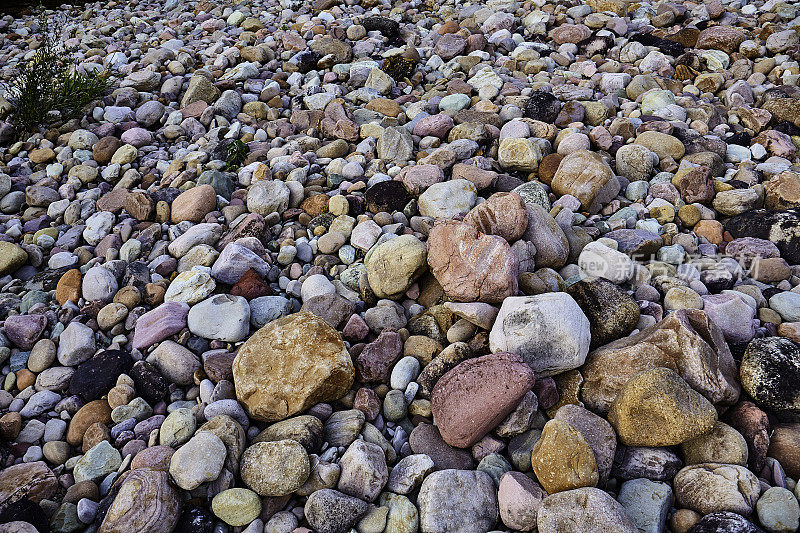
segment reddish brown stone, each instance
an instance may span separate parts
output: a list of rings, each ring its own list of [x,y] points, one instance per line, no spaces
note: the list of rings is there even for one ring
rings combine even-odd
[[[128,194],[125,199],[124,209],[134,218],[137,220],[142,221],[150,220],[155,212],[155,202],[145,191],[136,191]]]
[[[207,214],[216,209],[217,200],[215,189],[210,185],[205,184],[192,188],[182,193],[172,202],[171,209],[171,219],[173,223],[178,223],[184,221],[190,221],[196,223],[200,222]]]
[[[464,361],[442,376],[434,387],[431,396],[431,408],[435,422],[445,442],[452,446],[464,448],[474,444],[495,427],[517,406],[522,398],[533,386],[535,381],[533,371],[518,355],[507,353],[496,353]]]
[[[70,300],[77,303],[81,296],[82,292],[82,279],[80,270],[76,269],[71,269],[64,273],[59,280],[56,287],[56,299],[59,305],[63,305]]]
[[[232,288],[230,294],[237,296],[241,296],[248,300],[263,296],[271,295],[272,293],[268,283],[252,268],[245,272]]]
[[[99,211],[107,211],[115,213],[119,213],[124,206],[127,197],[129,193],[128,189],[121,188],[113,189],[98,199],[96,206]]]
[[[89,427],[95,423],[100,423],[107,424],[111,422],[111,408],[106,400],[96,400],[86,404],[78,410],[70,422],[67,434],[67,442],[74,446],[78,446],[82,444],[84,435]]]
[[[709,203],[714,199],[715,192],[710,168],[706,166],[701,166],[692,170],[681,177],[678,188],[682,197],[686,203],[690,203],[699,202],[705,204]]]
[[[113,155],[119,147],[123,145],[122,141],[116,137],[108,136],[100,139],[93,147],[93,159],[101,165],[106,165],[110,162]]]
[[[464,218],[464,222],[473,226],[481,232],[485,234],[500,236],[508,242],[514,242],[524,234],[528,224],[528,214],[524,202],[519,194],[513,193],[500,192],[492,195],[484,202],[474,207]]]
[[[401,357],[403,346],[402,339],[399,333],[387,328],[383,330],[376,340],[366,346],[358,356],[355,361],[360,381],[367,383],[372,382],[388,382],[391,370],[395,363]]]
[[[776,459],[781,465],[788,476],[796,480],[800,474],[800,423],[787,423],[777,425],[774,429],[770,437],[770,442],[767,455]]]
[[[770,447],[770,425],[767,415],[751,401],[741,401],[725,413],[725,421],[742,434],[747,442],[749,454],[748,463],[752,471],[759,472],[764,466],[767,452]]]
[[[545,156],[540,163],[538,168],[539,180],[544,183],[550,185],[563,157],[561,154],[552,153]]]

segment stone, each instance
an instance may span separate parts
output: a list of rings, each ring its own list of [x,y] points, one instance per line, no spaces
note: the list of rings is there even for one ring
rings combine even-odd
[[[698,36],[695,48],[702,49],[721,50],[729,54],[738,50],[740,45],[746,38],[744,33],[740,28],[724,25],[710,27],[702,31]]]
[[[600,479],[594,453],[592,449],[579,431],[567,421],[554,419],[547,422],[543,428],[541,436],[532,450],[531,462],[533,470],[542,486],[549,494],[585,487],[595,487]]]
[[[427,454],[413,454],[403,458],[394,466],[389,474],[385,489],[388,491],[399,494],[408,494],[420,486],[423,480],[434,468],[434,462]]]
[[[281,420],[307,409],[316,403],[337,400],[348,391],[354,380],[354,366],[339,334],[323,320],[308,312],[302,312],[273,321],[255,332],[240,348],[233,364],[233,374],[237,397],[252,418],[268,421]]]
[[[121,464],[122,458],[119,451],[114,448],[107,440],[103,440],[86,452],[76,464],[73,471],[73,477],[77,483],[88,480],[92,481],[96,481],[100,480],[112,472],[115,472]]]
[[[510,243],[522,237],[528,225],[528,216],[525,204],[521,196],[515,193],[501,193],[494,193],[484,202],[473,208],[464,218],[464,222],[473,226],[481,233],[500,236]]]
[[[133,348],[140,349],[147,348],[182,330],[187,325],[186,320],[190,306],[182,302],[167,302],[140,316],[136,323],[132,344]]]
[[[245,450],[242,456],[240,468],[243,482],[251,489],[261,496],[284,496],[293,492],[306,482],[310,473],[310,465],[308,455],[302,445],[296,441],[287,439],[277,441],[256,443]]]
[[[499,237],[481,234],[472,225],[452,220],[439,220],[431,230],[427,242],[428,255],[427,260],[432,273],[451,301],[497,303],[516,293],[519,262],[506,241]]]
[[[589,409],[603,413],[607,411],[628,380],[641,371],[662,367],[674,369],[695,390],[701,393],[714,404],[731,405],[739,398],[740,389],[736,373],[736,365],[720,330],[702,311],[694,309],[684,309],[673,312],[661,321],[633,335],[620,339],[595,350],[588,355],[582,370],[584,381],[581,390],[581,398]]]
[[[741,466],[712,463],[706,463],[687,466],[677,473],[673,482],[676,498],[680,505],[694,510],[702,514],[706,514],[723,511],[728,511],[748,515],[753,511],[760,494],[760,485],[757,477],[746,468]]]
[[[630,257],[599,242],[596,241],[586,244],[580,253],[578,260],[578,264],[583,272],[592,277],[598,277],[607,279],[612,282],[619,284],[627,281],[634,275],[634,264]]]
[[[84,276],[82,284],[82,292],[83,296],[86,300],[93,301],[110,302],[118,289],[118,284],[114,274],[106,268],[99,265],[88,270]]]
[[[203,300],[213,293],[217,285],[209,273],[198,270],[190,270],[181,273],[173,279],[166,291],[163,299],[168,302],[172,301],[185,303],[191,306]]]
[[[636,136],[635,144],[643,146],[656,154],[660,160],[670,157],[676,161],[680,160],[684,156],[686,149],[681,141],[671,135],[657,131],[646,131]]]
[[[22,463],[10,466],[0,472],[0,510],[24,498],[37,503],[45,499],[53,498],[58,489],[58,482],[56,476],[42,460],[29,463]]]
[[[551,186],[554,192],[559,195],[571,195],[579,199],[583,208],[592,213],[599,211],[601,205],[613,199],[620,192],[620,186],[609,166],[599,154],[585,150],[578,150],[563,158],[553,178]]]
[[[192,333],[200,337],[230,342],[237,342],[245,339],[249,331],[250,321],[250,305],[244,297],[225,294],[219,294],[202,301],[193,306],[190,310],[187,317],[187,325]]]
[[[557,292],[532,296],[510,297],[505,299],[489,336],[490,348],[492,352],[509,352],[520,355],[538,377],[547,377],[580,367],[584,362],[590,346],[590,323],[574,299],[566,293]]]
[[[558,269],[562,267],[568,259],[570,251],[570,244],[565,233],[552,216],[544,208],[539,205],[528,203],[526,207],[527,217],[527,226],[522,236],[523,240],[532,243],[535,248],[534,264],[538,268],[549,268]]]
[[[60,335],[57,356],[59,363],[65,366],[75,366],[89,359],[95,352],[96,347],[94,335],[94,331],[87,326],[77,321],[72,321],[64,330]]]
[[[542,501],[547,494],[537,483],[521,472],[506,472],[501,478],[498,490],[498,503],[500,516],[503,524],[512,529],[522,531],[531,531],[535,529],[537,524],[537,514]]]
[[[797,379],[800,375],[800,348],[789,339],[778,337],[768,337],[751,341],[744,353],[740,367],[740,377],[743,389],[752,397],[757,405],[785,414],[798,413],[800,409],[800,390],[797,386]]]
[[[264,216],[266,216],[274,212],[281,213],[286,210],[289,204],[290,195],[290,191],[284,182],[276,180],[262,180],[256,182],[250,189],[247,196],[246,203],[248,211]]]
[[[210,185],[204,184],[192,188],[180,194],[171,204],[171,219],[173,223],[178,223],[184,221],[190,221],[194,223],[201,222],[207,214],[216,209],[217,200],[214,188]]]
[[[764,492],[758,500],[756,505],[756,509],[759,521],[769,533],[773,533],[797,531],[800,526],[800,505],[790,490],[780,487],[771,487]]]
[[[569,286],[566,291],[577,303],[589,320],[591,337],[591,347],[595,348],[626,336],[635,329],[640,317],[640,311],[637,303],[632,297],[613,283],[603,278],[598,278],[593,280],[582,280]]]
[[[621,442],[629,446],[672,446],[709,433],[717,419],[717,413],[713,406],[704,396],[690,388],[688,384],[674,371],[666,368],[658,368],[644,371],[632,377],[619,393],[608,414],[608,419],[617,431]]]
[[[192,490],[204,483],[216,480],[222,471],[227,451],[225,445],[220,438],[212,433],[206,431],[197,433],[185,444],[178,449],[172,456],[170,461],[169,472],[179,487],[185,490]]]
[[[171,382],[181,385],[189,385],[193,383],[194,378],[194,374],[201,366],[200,360],[191,350],[173,341],[164,341],[154,350],[148,356],[146,361],[154,365],[160,372],[165,377]]]
[[[168,533],[174,530],[179,518],[182,500],[179,490],[170,482],[169,475],[166,471],[149,468],[137,468],[125,473],[119,484],[119,488],[104,517],[99,529],[99,533],[122,533],[130,531],[149,531],[155,533]]]
[[[27,262],[28,258],[28,253],[19,246],[6,241],[0,241],[0,275],[4,275],[9,274],[17,270]]]
[[[501,166],[506,169],[527,172],[536,172],[543,157],[540,146],[532,140],[527,138],[505,138],[500,143],[498,150],[498,160]]]
[[[233,488],[222,491],[212,498],[212,509],[215,515],[229,525],[234,526],[245,526],[249,524],[254,520],[258,518],[262,508],[261,501],[257,494],[245,488]]]
[[[602,486],[608,479],[615,456],[617,442],[616,435],[611,425],[603,418],[578,405],[568,404],[562,406],[557,410],[553,419],[565,421],[578,431],[593,451],[599,477],[598,483]]]
[[[318,533],[346,533],[370,510],[370,504],[357,498],[349,496],[335,490],[325,488],[312,493],[307,500],[304,509],[304,514],[311,527]]]
[[[618,173],[630,181],[649,180],[654,167],[653,160],[653,153],[643,146],[635,144],[629,144],[620,147],[616,154],[616,168]]]
[[[538,532],[543,533],[557,533],[561,531],[590,531],[600,533],[636,533],[638,529],[626,513],[624,507],[605,492],[599,489],[591,487],[584,487],[550,495],[544,498],[538,512],[537,518]]]
[[[681,450],[687,465],[705,463],[715,463],[736,464],[746,466],[748,461],[748,447],[744,437],[732,427],[719,421],[714,424],[712,431],[705,435],[692,439],[681,444]]]
[[[437,426],[445,442],[451,446],[464,448],[473,445],[501,422],[518,404],[522,398],[534,385],[534,372],[516,355],[505,353],[495,353],[460,363],[440,378],[433,389],[431,396],[431,409]]]
[[[643,479],[635,479],[624,482],[621,486],[618,501],[624,508],[626,513],[639,531],[643,533],[660,533],[665,531],[667,516],[673,501],[673,491],[669,484]]]
[[[421,532],[445,531],[463,533],[478,533],[492,530],[497,521],[499,513],[495,486],[490,476],[484,472],[461,470],[445,470],[432,473],[424,480],[417,499]]]
[[[471,454],[467,451],[452,447],[443,440],[436,426],[421,422],[412,432],[409,437],[409,443],[413,452],[419,454],[424,454],[430,457],[434,463],[434,469],[439,470],[453,469],[462,470],[472,469],[473,465]]]
[[[742,516],[732,512],[723,511],[708,514],[703,517],[688,530],[692,533],[715,533],[721,531],[728,531],[738,533],[763,533],[762,529],[752,523]]]
[[[384,452],[379,445],[356,439],[347,449],[340,459],[341,472],[337,488],[342,493],[357,497],[366,501],[375,501],[390,477]]]
[[[427,265],[427,250],[425,244],[412,235],[403,235],[378,245],[372,250],[366,263],[367,277],[372,290],[378,298],[397,298],[403,295],[424,272]]]
[[[206,76],[199,74],[195,74],[190,79],[188,88],[181,101],[181,107],[184,108],[195,102],[203,101],[209,104],[213,103],[220,96],[221,92],[209,80]]]
[[[778,460],[788,476],[796,478],[800,475],[800,447],[798,447],[798,437],[800,437],[800,424],[796,423],[776,424],[769,435],[767,455]]]
[[[477,189],[470,181],[462,179],[455,179],[449,181],[433,184],[424,191],[418,198],[418,208],[421,215],[433,218],[452,218],[459,215],[463,215],[470,211],[477,201]]]

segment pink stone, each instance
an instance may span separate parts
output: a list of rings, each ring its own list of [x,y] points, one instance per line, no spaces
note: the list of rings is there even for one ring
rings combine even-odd
[[[189,310],[189,305],[182,302],[167,302],[143,315],[137,320],[134,332],[133,343],[133,348],[141,350],[163,340],[187,327],[187,317]]]

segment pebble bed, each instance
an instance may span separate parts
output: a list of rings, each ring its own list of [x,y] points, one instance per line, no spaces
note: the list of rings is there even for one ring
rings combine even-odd
[[[111,88],[80,117],[21,139],[7,120],[0,126],[0,533],[312,533],[475,533],[517,531],[548,533],[792,533],[800,529],[800,4],[778,1],[488,0],[484,2],[356,0],[133,0],[64,8],[57,38],[73,49],[76,69],[113,73]],[[8,81],[40,44],[37,17],[0,17],[0,78]],[[243,160],[228,158],[238,144]]]

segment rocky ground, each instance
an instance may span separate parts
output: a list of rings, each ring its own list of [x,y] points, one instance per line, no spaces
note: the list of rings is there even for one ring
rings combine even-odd
[[[82,70],[112,69],[113,87],[85,116],[18,141],[8,123],[0,123],[0,379],[0,532],[31,532],[464,533],[490,531],[696,533],[796,532],[800,521],[800,117],[800,6],[775,0],[631,3],[621,0],[491,0],[472,3],[358,0],[212,2],[133,0],[71,8],[59,30]],[[2,78],[8,79],[39,45],[36,18],[0,18]],[[227,157],[242,142],[243,160]]]

